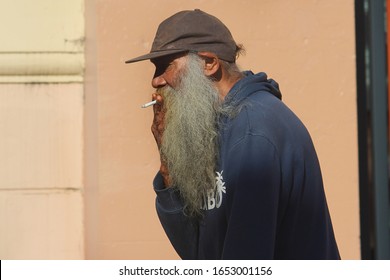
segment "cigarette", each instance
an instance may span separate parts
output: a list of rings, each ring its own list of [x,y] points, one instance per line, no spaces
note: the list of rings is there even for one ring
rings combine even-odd
[[[153,105],[157,103],[157,100],[154,100],[152,101],[142,105],[141,108],[146,108]]]

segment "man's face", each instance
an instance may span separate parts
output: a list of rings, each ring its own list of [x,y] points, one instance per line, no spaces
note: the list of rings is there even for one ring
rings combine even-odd
[[[183,73],[186,63],[187,58],[188,58],[185,54],[181,53],[182,54],[177,54],[166,56],[153,60],[152,61],[156,68],[155,73],[152,80],[152,86],[157,89],[165,86],[169,86],[176,89],[180,80],[180,77]]]
[[[151,84],[157,88],[157,93],[162,95],[164,102],[165,118],[164,122],[165,126],[161,146],[161,158],[166,162],[172,183],[180,192],[188,211],[190,214],[199,213],[201,204],[207,191],[215,187],[215,176],[218,154],[218,115],[220,103],[217,91],[213,83],[204,73],[203,69],[204,61],[194,54],[154,62],[156,66],[156,73]]]

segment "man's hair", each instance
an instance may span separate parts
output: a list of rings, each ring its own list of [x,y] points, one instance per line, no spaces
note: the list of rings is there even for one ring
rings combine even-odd
[[[241,44],[237,44],[236,47],[236,59],[241,55],[245,55],[246,51],[243,45]]]
[[[224,60],[220,60],[222,66],[228,74],[229,76],[234,78],[241,77],[243,75],[241,71],[235,62],[229,62]],[[242,44],[238,44],[237,46],[236,44],[236,59],[240,56],[245,54],[245,50]]]

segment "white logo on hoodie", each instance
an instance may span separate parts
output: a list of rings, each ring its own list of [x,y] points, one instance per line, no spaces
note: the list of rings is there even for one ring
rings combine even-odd
[[[211,210],[217,208],[219,208],[222,204],[223,197],[223,193],[226,193],[226,188],[224,180],[223,182],[223,177],[222,175],[223,171],[219,172],[216,172],[217,176],[216,177],[216,184],[214,189],[207,192],[207,197],[204,197],[202,208],[204,210]]]

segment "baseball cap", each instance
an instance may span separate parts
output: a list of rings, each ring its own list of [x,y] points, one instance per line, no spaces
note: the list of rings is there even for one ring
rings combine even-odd
[[[193,10],[182,11],[177,13],[163,21],[158,28],[151,49],[149,53],[126,61],[126,63],[132,63],[144,60],[153,59],[164,56],[188,51],[197,52],[205,51],[214,53],[221,59],[230,62],[235,62],[237,46],[228,28],[216,17],[197,9]]]

